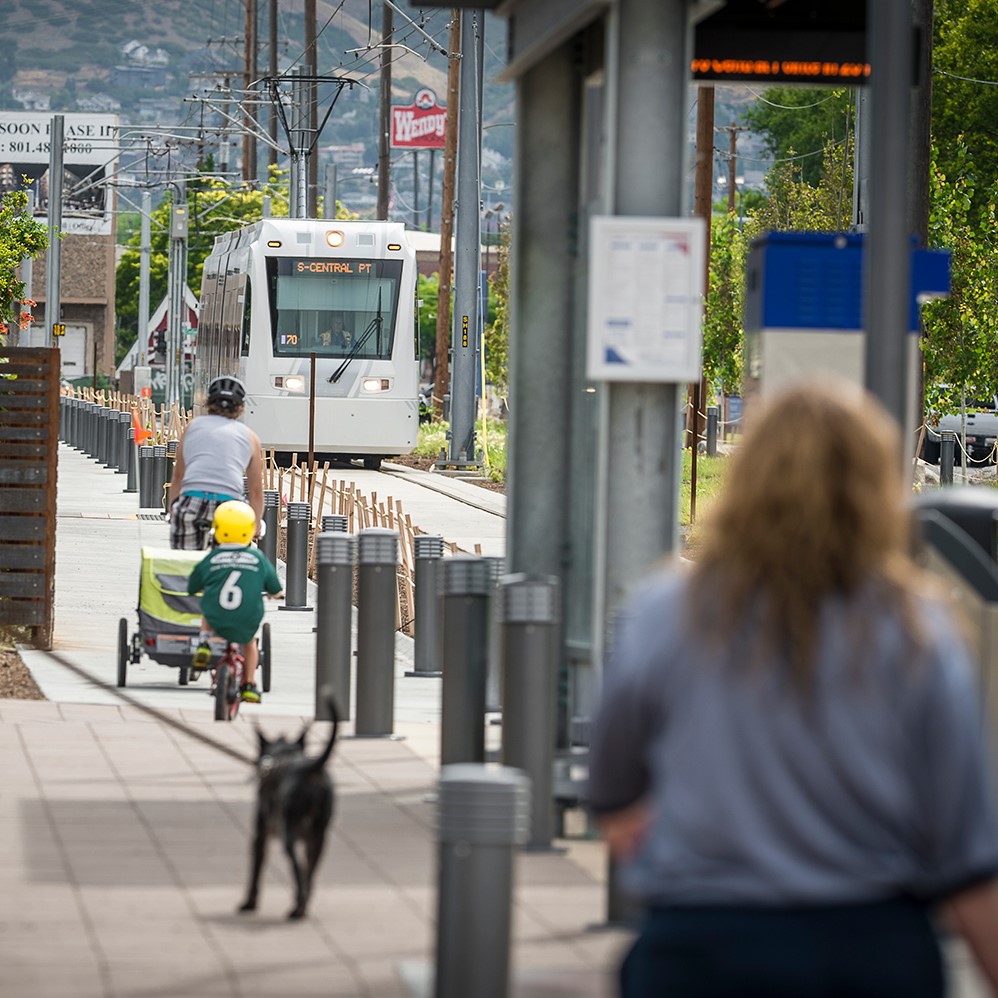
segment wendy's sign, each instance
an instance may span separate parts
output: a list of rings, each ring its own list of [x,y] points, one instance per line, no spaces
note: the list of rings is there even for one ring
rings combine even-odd
[[[415,149],[443,149],[445,144],[446,109],[438,104],[435,93],[429,89],[422,89],[416,93],[411,105],[391,107],[391,144],[392,148]]]

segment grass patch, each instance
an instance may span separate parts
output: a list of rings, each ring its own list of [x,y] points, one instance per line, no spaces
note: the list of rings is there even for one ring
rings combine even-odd
[[[484,474],[495,481],[501,482],[505,480],[507,427],[506,421],[491,419],[483,426],[483,422],[480,418],[476,423],[476,448],[483,452]],[[449,423],[442,421],[426,421],[420,425],[417,442],[414,453],[418,455],[436,457],[443,451],[449,454]]]

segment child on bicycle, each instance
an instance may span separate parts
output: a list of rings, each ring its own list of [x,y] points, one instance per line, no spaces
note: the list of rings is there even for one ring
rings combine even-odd
[[[257,527],[257,517],[252,507],[244,501],[231,500],[220,504],[214,511],[212,529],[216,545],[195,567],[188,580],[188,594],[202,593],[201,607],[204,620],[214,633],[228,641],[242,646],[244,661],[240,700],[257,704],[262,698],[254,680],[259,658],[256,634],[264,614],[263,592],[275,597],[281,595],[282,585],[274,567],[258,548],[251,546]],[[211,661],[210,632],[202,631],[193,662],[193,669],[205,669]]]

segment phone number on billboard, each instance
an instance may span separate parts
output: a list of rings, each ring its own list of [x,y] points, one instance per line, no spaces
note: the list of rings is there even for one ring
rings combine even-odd
[[[36,153],[48,153],[50,149],[50,142],[15,141],[4,144],[0,142],[0,151],[25,154]],[[93,145],[88,143],[65,142],[64,147],[64,154],[88,154],[93,152]]]

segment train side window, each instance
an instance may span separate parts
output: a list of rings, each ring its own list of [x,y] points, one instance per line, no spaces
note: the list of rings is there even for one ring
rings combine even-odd
[[[247,273],[245,283],[242,323],[241,355],[245,357],[249,355],[251,327],[252,285],[252,281]]]

